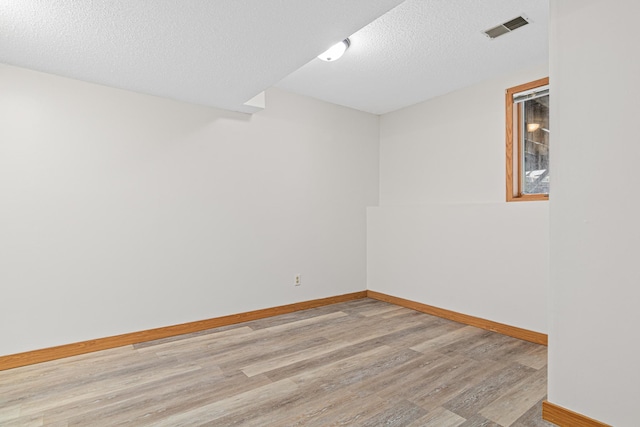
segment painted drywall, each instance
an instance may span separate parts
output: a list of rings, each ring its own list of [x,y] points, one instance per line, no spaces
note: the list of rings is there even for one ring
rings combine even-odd
[[[546,288],[548,279],[547,208],[542,202],[527,207],[525,203],[512,203],[506,206],[495,204],[452,204],[417,207],[392,207],[372,208],[368,209],[369,229],[368,287],[373,290],[447,309],[535,331],[546,332]],[[521,240],[514,243],[511,233],[521,230]]]
[[[548,76],[547,63],[506,75],[382,116],[380,122],[380,206],[368,209],[368,289],[536,331],[546,332],[546,301],[548,277],[548,202],[505,203],[505,90],[510,87]]]
[[[591,0],[552,0],[550,41],[551,121],[553,128],[552,164],[553,178],[550,206],[550,295],[548,399],[554,403],[617,427],[637,426],[640,374],[637,361],[640,348],[637,338],[637,328],[640,323],[640,270],[637,265],[640,254],[640,204],[635,194],[640,183],[637,164],[640,157],[640,137],[637,129],[640,112],[640,54],[637,48],[639,32],[635,19],[640,15],[640,3],[634,0],[607,2]]]
[[[8,66],[0,65],[0,335],[0,356],[13,353],[357,291],[366,288],[366,206],[378,204],[379,117],[277,90],[267,91],[267,109],[253,116],[223,111],[100,86]],[[294,275],[302,274],[302,286],[294,287]]]
[[[501,76],[401,110],[380,116],[380,206],[415,205],[439,203],[501,203],[505,201],[505,89],[537,79],[548,75],[548,64],[542,64],[505,76]]]

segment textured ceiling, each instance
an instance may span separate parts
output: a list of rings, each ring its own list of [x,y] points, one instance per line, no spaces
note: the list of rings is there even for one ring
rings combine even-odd
[[[237,111],[256,111],[243,104],[273,84],[283,89],[376,114],[392,111],[516,69],[548,61],[547,29],[548,0],[405,0],[240,0],[0,0],[0,62],[124,89]],[[487,39],[481,32],[524,13],[533,23],[495,40]],[[314,58],[331,45],[349,35],[352,46],[339,61],[327,63]]]
[[[353,108],[378,114],[389,112],[478,82],[496,75],[504,74],[529,66],[543,63],[548,60],[548,0],[408,0],[350,37],[351,47],[340,60],[328,63],[315,59],[276,84],[280,88]],[[494,40],[487,38],[482,32],[522,14],[530,18],[530,24]]]
[[[244,103],[309,61],[331,45],[360,29],[402,1],[400,0],[93,0],[0,0],[0,62],[120,88],[201,104],[239,111],[248,111]]]

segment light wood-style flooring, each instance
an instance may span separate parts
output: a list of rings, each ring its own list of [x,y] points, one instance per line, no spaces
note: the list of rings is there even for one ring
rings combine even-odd
[[[546,347],[468,326],[371,299],[362,299],[166,339],[118,348],[0,372],[0,426],[118,426],[426,426],[443,427],[498,426],[531,427],[552,425],[541,420],[541,403],[546,393]]]

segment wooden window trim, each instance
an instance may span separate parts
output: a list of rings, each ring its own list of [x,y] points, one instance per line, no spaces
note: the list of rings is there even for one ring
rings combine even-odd
[[[521,174],[518,172],[517,181],[514,178],[514,151],[517,151],[518,160],[521,158],[520,148],[520,144],[517,144],[517,150],[514,150],[514,125],[513,121],[514,113],[513,95],[517,93],[532,89],[549,84],[549,78],[545,77],[537,80],[507,89],[506,94],[506,197],[507,202],[524,201],[541,201],[550,199],[547,194],[522,194],[522,182]],[[519,142],[521,137],[520,133],[522,126],[518,122],[516,138]],[[514,190],[514,181],[518,184],[515,192]],[[521,114],[517,114],[519,122],[521,119]],[[521,104],[516,107],[521,109]]]

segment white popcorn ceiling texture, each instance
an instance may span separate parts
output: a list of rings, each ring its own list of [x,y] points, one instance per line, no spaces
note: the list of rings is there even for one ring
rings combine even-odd
[[[395,110],[485,79],[548,60],[547,29],[548,0],[313,0],[0,0],[0,62],[133,91],[236,111],[251,111],[242,104],[274,84],[286,90],[377,114]],[[495,40],[486,39],[482,31],[515,17],[523,13],[534,23]],[[327,63],[314,58],[332,44],[348,36],[352,41],[351,47],[340,61]]]

